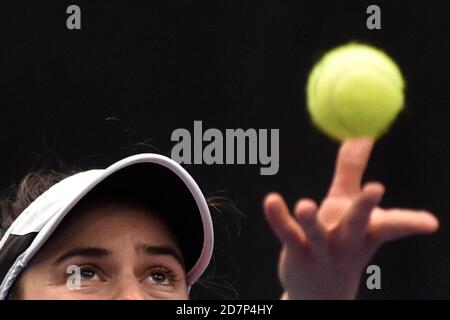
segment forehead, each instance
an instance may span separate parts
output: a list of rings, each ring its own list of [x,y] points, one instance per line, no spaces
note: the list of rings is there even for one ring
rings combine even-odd
[[[82,230],[88,232],[96,234],[113,233],[113,231],[121,231],[127,233],[138,232],[143,232],[143,234],[164,236],[166,238],[173,238],[172,232],[160,216],[155,212],[141,204],[132,202],[113,200],[99,200],[80,207],[70,213],[68,219],[61,224],[62,229],[78,229],[74,231],[80,235]]]
[[[55,231],[38,254],[42,257],[48,258],[70,247],[77,246],[101,246],[108,247],[114,251],[122,250],[127,246],[131,248],[138,243],[148,243],[154,245],[161,245],[174,247],[178,251],[180,251],[173,233],[158,214],[138,203],[102,199],[104,200],[90,201],[74,208]]]

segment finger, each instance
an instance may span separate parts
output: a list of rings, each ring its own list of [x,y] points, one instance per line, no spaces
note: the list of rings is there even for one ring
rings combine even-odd
[[[283,198],[278,193],[270,193],[265,197],[263,205],[265,216],[268,222],[281,243],[289,246],[293,245],[294,246],[304,245],[305,241],[305,236],[300,226],[295,219],[290,213],[288,208]]]
[[[302,219],[301,215],[312,215],[316,213],[318,209],[318,207],[315,201],[311,199],[305,198],[303,198],[296,203],[294,211],[294,215],[300,223],[301,217]]]
[[[369,138],[360,138],[358,139],[351,139],[344,142],[341,146],[338,153],[333,179],[329,191],[329,196],[357,196],[360,192],[362,178],[370,156],[370,154],[374,144],[374,140]]]
[[[306,236],[306,242],[312,250],[317,251],[323,250],[325,246],[326,242],[326,233],[323,227],[318,220],[317,215],[318,209],[317,205],[313,200],[309,199],[303,199],[298,201],[295,207],[294,212],[296,217],[302,228],[302,229]]]
[[[439,226],[439,221],[434,215],[426,211],[399,209],[393,209],[389,210],[385,210],[380,214],[375,214],[370,223],[368,236],[376,243],[380,243],[394,240],[409,236],[420,234],[429,234],[435,232]]]
[[[381,183],[373,182],[371,183],[367,183],[358,197],[347,212],[346,212],[342,221],[341,228],[343,228],[345,235],[350,242],[361,242],[366,236],[371,213],[380,203],[384,193],[384,187]]]

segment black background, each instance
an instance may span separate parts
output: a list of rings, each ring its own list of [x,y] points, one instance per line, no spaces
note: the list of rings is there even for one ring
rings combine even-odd
[[[447,1],[414,2],[410,1],[232,1],[188,0],[166,1],[55,1],[0,1],[0,143],[1,157],[0,188],[5,189],[32,169],[57,166],[61,161],[84,168],[103,167],[131,153],[155,151],[170,156],[172,131],[178,128],[193,130],[193,120],[203,120],[203,128],[280,128],[280,170],[276,176],[260,176],[258,165],[192,165],[186,167],[207,195],[223,191],[234,200],[245,216],[217,216],[216,262],[212,265],[217,277],[216,293],[196,287],[193,297],[210,298],[225,295],[229,298],[265,299],[278,298],[281,292],[276,275],[278,244],[264,220],[261,210],[261,200],[268,191],[280,191],[292,206],[301,195],[320,200],[326,192],[332,172],[337,145],[313,128],[305,111],[304,87],[308,71],[321,54],[339,44],[354,40],[371,43],[384,49],[398,62],[407,80],[407,106],[390,132],[377,143],[365,178],[383,181],[388,189],[382,205],[427,208],[440,218],[441,228],[435,235],[410,238],[386,245],[370,262],[380,265],[382,272],[382,291],[369,291],[362,286],[358,297],[366,299],[427,298],[446,298],[450,297],[449,174],[449,65],[450,11]],[[82,30],[70,31],[66,29],[66,7],[71,4],[80,5],[82,12]],[[371,4],[380,5],[382,14],[382,30],[366,29],[366,7]]]

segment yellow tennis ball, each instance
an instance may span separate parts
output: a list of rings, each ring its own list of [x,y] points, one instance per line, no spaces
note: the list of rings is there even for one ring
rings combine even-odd
[[[326,53],[313,68],[309,76],[306,90],[308,110],[314,124],[332,138],[339,140],[358,137],[365,137],[378,138],[387,131],[403,107],[404,101],[404,91],[405,83],[399,68],[393,60],[382,51],[369,45],[355,43],[351,43],[336,48]]]

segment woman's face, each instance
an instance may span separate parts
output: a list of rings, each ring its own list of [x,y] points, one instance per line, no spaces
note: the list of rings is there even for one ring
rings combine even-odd
[[[180,251],[173,236],[167,226],[156,216],[144,208],[133,204],[105,202],[89,206],[69,216],[31,262],[20,278],[18,290],[18,299],[131,299],[135,300],[148,299],[188,299],[188,292],[185,269]]]

